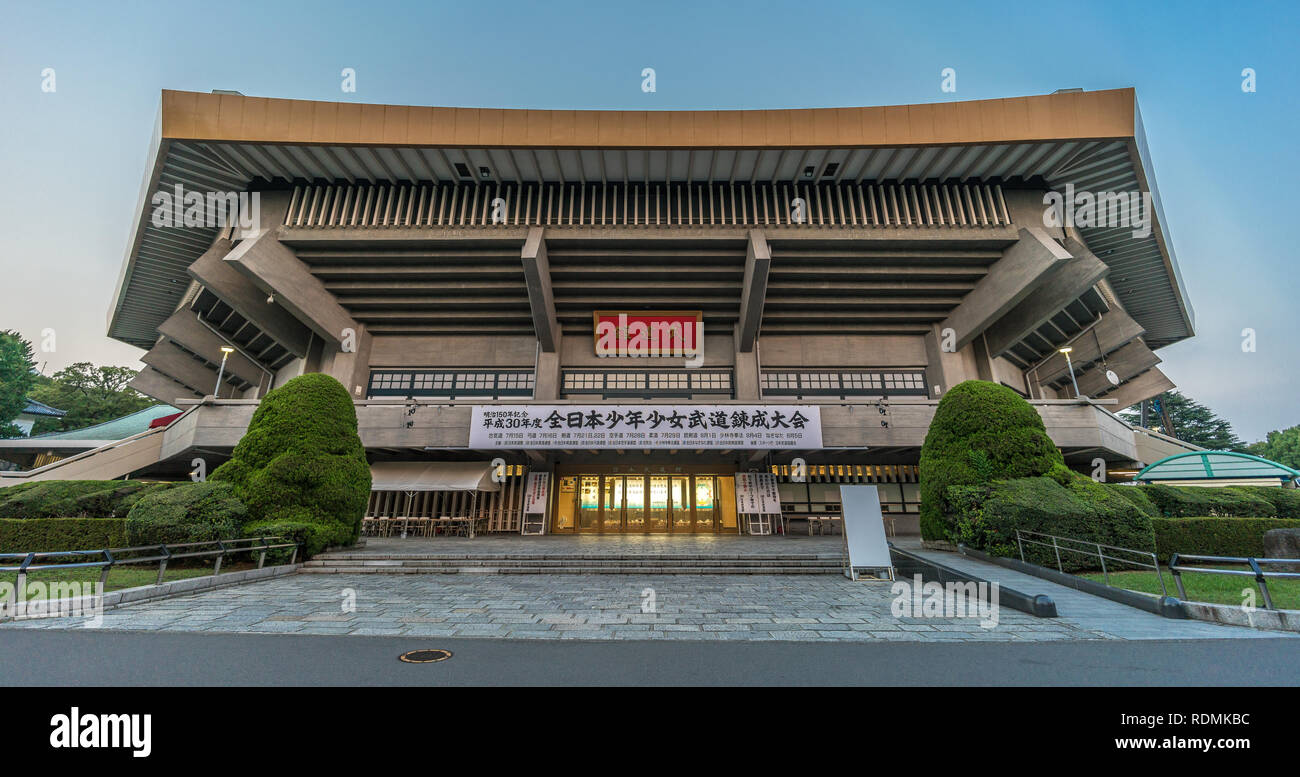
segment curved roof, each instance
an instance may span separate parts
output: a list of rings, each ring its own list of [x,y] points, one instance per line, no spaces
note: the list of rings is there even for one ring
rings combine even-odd
[[[37,441],[46,440],[78,440],[117,441],[146,431],[154,419],[178,413],[176,408],[160,403],[131,414],[94,425],[68,431],[47,433],[28,439]]]
[[[26,404],[22,413],[29,415],[36,415],[54,417],[61,417],[65,415],[67,411],[61,410],[32,399],[26,398],[25,400]]]
[[[777,181],[799,180],[809,166],[834,182],[1032,181],[1062,191],[1067,184],[1088,192],[1151,192],[1154,209],[1151,235],[1136,239],[1129,228],[1080,227],[1091,250],[1112,268],[1108,281],[1126,310],[1146,331],[1146,343],[1154,349],[1192,336],[1194,323],[1166,229],[1133,88],[985,100],[897,106],[774,110],[658,111],[486,109],[381,105],[262,98],[165,90],[133,230],[109,320],[109,336],[146,349],[155,343],[157,326],[176,309],[191,281],[185,269],[212,244],[217,228],[173,228],[152,225],[150,198],[158,191],[234,191],[299,182],[432,182]]]
[[[1200,451],[1175,454],[1156,461],[1139,472],[1133,479],[1141,481],[1270,478],[1290,479],[1300,477],[1300,472],[1273,461],[1252,455],[1226,451]]]

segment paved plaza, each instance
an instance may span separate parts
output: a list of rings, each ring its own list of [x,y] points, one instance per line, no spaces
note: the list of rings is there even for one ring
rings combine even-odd
[[[508,638],[512,639],[886,641],[947,642],[1275,637],[1280,634],[1202,622],[1171,620],[1093,597],[1090,608],[1062,607],[1062,617],[1043,619],[1001,607],[995,628],[983,628],[976,618],[894,617],[889,583],[853,582],[835,575],[296,575],[105,611],[101,629],[180,632],[274,633]],[[81,621],[66,618],[10,622],[0,629],[79,629]],[[1056,593],[1059,586],[1039,580],[1034,592]]]

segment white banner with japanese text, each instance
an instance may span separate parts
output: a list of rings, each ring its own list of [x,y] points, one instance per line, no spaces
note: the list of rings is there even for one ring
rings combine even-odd
[[[804,405],[756,405],[573,404],[567,405],[475,405],[472,411],[469,447],[476,449],[815,449],[822,447],[819,407]]]

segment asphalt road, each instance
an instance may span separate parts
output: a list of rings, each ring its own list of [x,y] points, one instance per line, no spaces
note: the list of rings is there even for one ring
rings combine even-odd
[[[329,685],[389,686],[556,685],[926,685],[1001,686],[1040,685],[1197,686],[1300,685],[1296,662],[1299,642],[1288,638],[1222,639],[1185,641],[1084,641],[938,644],[910,643],[839,644],[830,642],[580,641],[193,633],[16,629],[0,632],[0,685],[144,686]],[[452,659],[432,664],[406,664],[397,659],[402,652],[439,647],[453,652]]]

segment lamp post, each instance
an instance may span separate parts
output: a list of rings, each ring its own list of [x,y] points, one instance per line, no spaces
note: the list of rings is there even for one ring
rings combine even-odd
[[[1067,367],[1068,367],[1075,394],[1075,398],[1079,398],[1080,396],[1076,378],[1073,370],[1070,355],[1072,347],[1067,346],[1059,349],[1060,353],[1064,354],[1067,361]]]
[[[219,398],[219,393],[220,387],[224,373],[224,369],[228,355],[234,351],[233,347],[223,345],[220,349],[223,355],[221,361],[214,391],[214,397]]]

